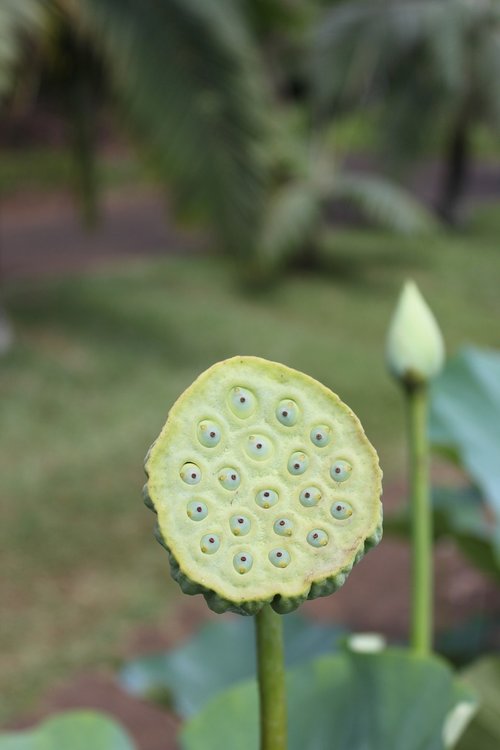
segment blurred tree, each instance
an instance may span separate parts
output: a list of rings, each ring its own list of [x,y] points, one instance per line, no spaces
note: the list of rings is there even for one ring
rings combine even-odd
[[[320,111],[327,116],[345,109],[378,103],[381,114],[380,131],[388,152],[398,160],[413,158],[429,140],[436,142],[436,133],[444,143],[445,172],[438,208],[441,215],[450,223],[457,221],[461,199],[466,185],[470,156],[470,136],[472,127],[481,120],[497,130],[500,125],[500,3],[495,0],[349,0],[329,10],[318,26],[315,48],[314,79]]]
[[[88,34],[82,29],[77,28],[62,4],[55,0],[48,6],[47,23],[41,53],[43,65],[42,77],[52,96],[62,110],[67,128],[68,141],[75,167],[74,172],[75,189],[84,225],[91,230],[99,220],[99,189],[97,147],[99,121],[105,94],[105,70],[94,44]]]
[[[78,159],[87,218],[92,221],[96,212],[95,170],[93,166],[94,108],[103,66],[121,116],[141,143],[158,175],[173,189],[173,196],[180,214],[208,219],[222,248],[238,259],[248,277],[257,280],[271,276],[294,256],[310,265],[317,261],[327,217],[326,204],[340,195],[358,203],[372,217],[404,232],[428,227],[430,223],[422,208],[394,186],[360,177],[343,179],[328,148],[328,140],[314,122],[308,69],[310,30],[323,3],[281,0],[235,1],[227,0],[38,0],[39,9],[46,10],[45,48],[53,76],[59,81],[73,125],[74,149]],[[37,0],[20,0],[34,5]]]
[[[266,124],[266,91],[259,62],[239,8],[226,0],[80,0],[7,0],[4,27],[9,50],[0,60],[5,89],[12,80],[11,71],[23,52],[17,35],[10,33],[24,20],[24,29],[31,27],[34,37],[39,38],[41,17],[46,38],[51,35],[53,71],[68,83],[67,106],[72,114],[74,139],[83,167],[81,180],[88,188],[92,178],[91,149],[90,90],[96,81],[91,71],[96,56],[104,59],[120,109],[120,116],[128,122],[138,140],[143,143],[158,174],[174,186],[178,207],[185,213],[205,216],[210,220],[223,247],[243,257],[250,252],[253,233],[263,208],[266,185],[266,166],[263,158]]]

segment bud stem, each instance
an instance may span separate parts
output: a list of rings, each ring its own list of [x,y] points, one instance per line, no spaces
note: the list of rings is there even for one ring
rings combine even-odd
[[[411,621],[411,645],[415,653],[421,656],[428,656],[432,650],[433,596],[433,551],[432,512],[430,498],[429,465],[429,445],[427,435],[428,389],[425,384],[406,388],[408,407],[408,425],[410,472],[412,537],[412,598]]]
[[[275,613],[267,603],[256,616],[257,661],[260,704],[260,710],[261,750],[286,750],[287,744],[285,673],[284,662],[283,627],[281,616]]]

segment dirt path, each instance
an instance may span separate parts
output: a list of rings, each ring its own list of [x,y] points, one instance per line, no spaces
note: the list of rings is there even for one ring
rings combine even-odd
[[[0,264],[4,281],[33,276],[67,274],[125,259],[159,255],[167,253],[194,252],[201,243],[194,233],[181,232],[175,229],[164,198],[160,192],[153,189],[142,188],[138,190],[122,189],[109,193],[104,199],[102,209],[102,222],[95,231],[90,232],[83,228],[70,196],[64,193],[46,194],[35,193],[4,199],[0,205]]]

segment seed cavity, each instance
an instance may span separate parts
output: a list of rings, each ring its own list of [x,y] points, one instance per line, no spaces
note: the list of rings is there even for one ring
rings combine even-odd
[[[189,485],[194,485],[199,483],[202,476],[200,468],[196,464],[188,462],[183,465],[180,471],[180,476],[183,481]]]
[[[256,504],[262,508],[267,509],[273,506],[277,503],[279,499],[279,495],[275,490],[266,488],[260,491],[256,495],[255,500]]]
[[[312,507],[318,504],[322,497],[322,494],[318,487],[312,486],[308,486],[301,491],[299,497],[300,503],[305,507]]]
[[[250,435],[246,443],[246,451],[249,457],[255,460],[261,461],[269,458],[273,451],[273,446],[271,441],[267,437],[260,435]]]
[[[232,532],[235,536],[243,536],[249,533],[251,527],[251,523],[249,519],[245,516],[241,515],[233,515],[229,521],[230,528]]]
[[[352,472],[352,468],[351,464],[346,461],[342,460],[338,460],[331,466],[330,470],[330,474],[333,480],[340,483],[346,481],[350,477]]]
[[[245,551],[236,554],[233,558],[233,565],[236,571],[240,574],[245,574],[252,568],[253,562],[252,556],[249,552]]]
[[[234,490],[238,488],[240,484],[241,479],[239,474],[234,468],[230,467],[224,467],[219,473],[218,478],[220,483],[225,489],[230,490]]]
[[[318,447],[324,447],[330,443],[332,435],[331,434],[331,428],[326,425],[322,424],[312,427],[310,434],[310,438],[314,445]]]
[[[287,550],[281,548],[277,548],[270,551],[268,556],[270,561],[275,567],[282,568],[286,568],[289,564],[291,560],[290,555]]]
[[[292,426],[296,424],[299,416],[299,408],[295,401],[288,399],[283,399],[278,405],[276,409],[276,417],[280,423],[286,426]]]
[[[293,532],[293,522],[286,518],[278,518],[274,523],[273,528],[275,533],[281,536],[291,536]]]
[[[288,460],[288,470],[291,474],[295,475],[299,475],[304,473],[308,467],[309,463],[309,458],[305,453],[301,452],[295,452],[291,454]]]
[[[331,514],[335,519],[340,520],[344,520],[350,517],[353,513],[352,507],[349,503],[336,501],[332,504],[330,510]]]
[[[206,447],[214,447],[218,445],[221,439],[221,429],[215,422],[208,420],[203,420],[198,424],[197,435],[200,443]]]
[[[210,533],[205,535],[201,538],[200,545],[201,551],[206,554],[214,554],[219,549],[220,545],[220,540],[218,535],[214,533]]]
[[[190,519],[194,521],[200,521],[206,518],[208,514],[208,509],[206,505],[203,501],[198,500],[194,500],[189,502],[187,508],[187,514]]]
[[[241,419],[245,419],[252,415],[256,408],[257,402],[256,398],[251,391],[243,387],[237,386],[230,391],[229,398],[229,406],[234,415]]]
[[[307,541],[311,546],[316,547],[322,547],[328,544],[329,539],[328,535],[324,530],[320,529],[313,529],[308,533],[307,537]]]

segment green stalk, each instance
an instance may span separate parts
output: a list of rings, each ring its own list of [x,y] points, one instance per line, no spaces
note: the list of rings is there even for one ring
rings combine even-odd
[[[286,750],[287,744],[285,674],[284,659],[283,628],[281,616],[275,613],[269,605],[265,605],[256,616],[257,663],[260,704],[260,722],[261,750]]]
[[[432,512],[430,498],[429,467],[429,445],[427,435],[428,391],[427,386],[423,384],[407,388],[410,467],[412,550],[412,601],[410,642],[415,653],[422,656],[428,656],[432,650],[433,597],[433,551]]]

